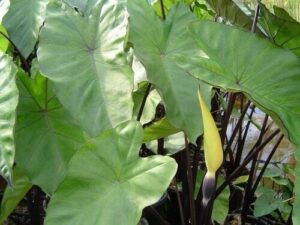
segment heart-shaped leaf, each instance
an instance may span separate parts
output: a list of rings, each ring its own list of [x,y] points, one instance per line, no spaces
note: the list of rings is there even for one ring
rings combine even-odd
[[[208,83],[228,90],[242,92],[244,93],[262,109],[272,117],[285,132],[286,130],[292,142],[296,144],[300,142],[300,109],[299,104],[300,94],[299,90],[300,82],[300,60],[291,52],[274,46],[273,44],[254,35],[228,26],[207,21],[199,21],[191,25],[190,30],[199,46],[206,54],[206,57],[199,57],[192,59],[178,56],[177,63],[181,65],[182,69],[186,69],[194,76]],[[201,67],[202,71],[198,71]],[[184,62],[189,61],[189,64]]]
[[[44,20],[44,17],[48,0],[10,0],[10,7],[8,11],[3,20],[3,23],[7,30],[11,39],[25,58],[33,51],[35,45],[38,38],[38,34],[41,26]]]
[[[82,16],[70,7],[64,5],[65,10],[53,4],[49,5],[45,25],[41,32],[40,43],[38,51],[38,57],[42,73],[54,82],[54,87],[59,100],[72,115],[88,132],[92,137],[97,135],[102,131],[114,127],[120,123],[131,119],[133,103],[132,104],[131,93],[133,84],[132,72],[127,63],[123,50],[123,43],[126,32],[127,20],[126,11],[118,4],[114,1],[108,1],[102,0],[89,17]]]
[[[50,195],[55,190],[64,177],[66,172],[66,167],[70,159],[83,142],[83,132],[74,122],[69,114],[64,110],[51,90],[51,86],[48,80],[38,74],[33,81],[23,73],[19,73],[18,85],[20,92],[20,101],[17,112],[16,135],[16,162],[24,171],[26,175],[30,178],[32,183],[38,185]]]
[[[6,180],[11,181],[11,172],[14,160],[15,149],[14,142],[13,132],[15,123],[15,112],[18,102],[18,92],[15,80],[16,68],[12,61],[10,57],[0,52],[0,173]]]
[[[128,2],[128,8],[130,15],[130,35],[129,40],[134,44],[134,52],[146,69],[149,81],[154,84],[165,102],[166,108],[166,115],[172,125],[186,132],[192,142],[195,142],[196,138],[202,133],[202,125],[199,121],[201,114],[198,107],[197,90],[200,83],[192,77],[187,77],[188,73],[176,65],[172,58],[178,54],[188,56],[193,55],[201,55],[201,51],[195,47],[194,43],[187,31],[186,27],[192,21],[196,20],[189,10],[188,7],[182,4],[177,5],[170,10],[166,21],[162,21],[155,14],[151,7],[146,0],[132,0]],[[203,86],[203,94],[209,95],[208,87]]]
[[[98,137],[92,140],[74,156],[69,165],[69,171],[66,178],[52,197],[47,213],[46,221],[45,225],[55,225],[59,224],[70,225],[114,225],[118,224],[127,225],[134,225],[138,223],[143,208],[158,201],[169,184],[176,171],[176,164],[174,160],[166,156],[155,156],[144,158],[139,158],[139,149],[143,140],[143,131],[141,125],[133,120],[119,126],[115,129],[104,132]]]
[[[206,57],[190,59],[178,56],[177,63],[181,65],[183,69],[187,70],[194,76],[213,85],[232,91],[243,92],[263,110],[270,115],[277,123],[289,136],[291,141],[300,147],[300,107],[299,103],[300,95],[299,89],[300,85],[300,59],[290,51],[280,48],[265,40],[259,38],[254,35],[228,26],[207,21],[200,21],[190,25],[190,30],[199,46],[206,54]],[[296,207],[299,207],[300,201],[296,200]],[[300,158],[300,151],[296,151],[298,158]],[[299,168],[295,171],[299,178]],[[199,68],[203,69],[199,73]],[[299,186],[294,189],[299,189]],[[185,63],[187,60],[189,64]]]

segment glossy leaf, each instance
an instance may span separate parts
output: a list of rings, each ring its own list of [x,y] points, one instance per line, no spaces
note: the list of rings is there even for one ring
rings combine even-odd
[[[33,81],[23,73],[19,73],[18,85],[20,92],[20,101],[17,112],[16,137],[16,160],[17,164],[25,173],[30,179],[33,184],[37,184],[46,192],[50,194],[55,190],[64,177],[66,172],[66,166],[73,155],[80,146],[84,143],[82,130],[77,126],[68,113],[64,110],[51,89],[51,85],[45,78],[38,74]]]
[[[127,225],[132,225],[137,224],[140,218],[143,208],[158,201],[168,186],[176,171],[176,164],[174,160],[166,156],[155,156],[144,158],[139,158],[138,154],[143,138],[143,133],[141,125],[139,123],[131,121],[121,125],[115,129],[104,132],[97,138],[92,140],[74,156],[70,163],[68,175],[51,199],[46,218],[46,225],[55,225],[59,224],[70,225],[114,225],[118,224]]]
[[[89,17],[83,17],[72,9],[67,6],[63,9],[53,4],[49,6],[45,25],[41,32],[40,43],[38,51],[38,57],[42,73],[53,81],[56,94],[64,106],[81,125],[87,130],[90,135],[94,136],[98,135],[101,131],[114,127],[120,123],[130,119],[132,115],[132,105],[131,92],[133,83],[132,72],[123,53],[123,43],[126,32],[127,20],[126,13],[124,9],[113,1],[106,1],[102,0]]]
[[[291,141],[298,146],[300,145],[300,109],[299,104],[300,94],[299,90],[300,82],[300,73],[299,75],[300,62],[299,58],[289,51],[277,47],[268,42],[253,35],[228,26],[214,23],[201,21],[193,24],[190,29],[199,46],[208,56],[194,60],[194,65],[188,69],[194,76],[211,84],[231,91],[243,92],[263,110],[270,115],[277,123],[289,136]],[[183,57],[179,57],[177,62],[186,67]],[[196,71],[193,67],[203,68],[202,72]],[[296,201],[296,207],[299,207],[300,201]],[[300,155],[299,151],[295,154]]]
[[[15,122],[15,112],[18,102],[18,92],[15,80],[16,68],[11,58],[0,51],[0,175],[4,177],[7,181],[11,182],[11,172],[14,160],[15,150],[14,140],[13,133]]]
[[[236,92],[243,92],[263,110],[270,115],[289,136],[292,142],[296,144],[300,142],[300,109],[299,104],[300,94],[299,90],[300,80],[299,68],[300,64],[300,60],[291,52],[277,47],[267,41],[259,38],[254,35],[228,26],[207,21],[201,21],[191,25],[190,29],[199,46],[207,55],[206,57],[198,58],[194,60],[186,59],[179,57],[176,61],[196,77],[215,86],[221,87],[228,90]],[[186,68],[185,60],[190,61],[190,67]],[[198,71],[201,67],[201,72]]]
[[[15,167],[13,171],[13,186],[11,187],[7,187],[5,190],[2,201],[1,200],[0,217],[0,223],[1,225],[4,221],[13,211],[24,197],[31,187],[32,186],[30,182],[28,177],[26,177],[22,171],[17,167]]]
[[[6,29],[0,24],[0,33],[1,31],[0,36],[0,52],[6,52],[7,48],[8,48],[9,42],[7,38],[4,36],[8,36]]]
[[[198,108],[197,91],[199,84],[193,77],[187,77],[188,73],[183,70],[175,64],[173,57],[179,54],[187,56],[194,55],[201,55],[201,51],[195,48],[194,43],[187,31],[186,26],[192,21],[196,20],[189,10],[187,6],[181,4],[177,5],[170,10],[166,21],[162,21],[155,14],[146,0],[132,0],[128,2],[128,8],[130,15],[130,35],[129,39],[133,44],[135,54],[144,66],[146,68],[148,79],[157,89],[165,103],[167,117],[172,125],[186,132],[193,143],[202,132],[202,125],[199,121],[201,114]],[[209,88],[203,85],[203,92],[205,96],[209,95]]]
[[[300,57],[300,23],[293,21],[285,15],[286,16],[282,16],[282,10],[281,13],[281,17],[276,16],[269,11],[263,4],[260,4],[261,12],[260,23],[265,30],[267,32],[270,39],[272,41],[277,45],[284,48],[288,49],[292,51],[298,56]],[[277,10],[277,16],[278,14],[278,8]]]
[[[164,118],[163,118],[160,120],[156,121],[152,123],[148,126],[145,126],[144,131],[144,142],[147,142],[161,138],[166,137],[173,134],[178,133],[180,130],[172,126],[165,116]]]
[[[46,7],[49,0],[10,0],[10,6],[9,10],[3,19],[3,23],[7,30],[11,39],[25,58],[27,58],[34,49],[34,47],[37,41],[40,28],[44,20],[44,16],[46,12]]]

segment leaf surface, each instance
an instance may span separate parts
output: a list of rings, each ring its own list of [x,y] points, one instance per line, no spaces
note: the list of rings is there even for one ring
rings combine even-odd
[[[289,137],[292,142],[298,146],[296,153],[299,160],[300,156],[300,107],[299,103],[300,95],[299,89],[300,83],[300,61],[298,57],[291,52],[275,46],[269,42],[259,38],[254,35],[228,26],[206,21],[201,21],[191,25],[190,30],[199,46],[207,55],[207,57],[191,59],[185,59],[182,57],[178,57],[177,63],[182,65],[183,69],[188,70],[196,77],[212,85],[236,92],[242,92],[258,105],[262,110],[271,115],[273,119]],[[300,201],[296,200],[295,208],[299,207]],[[296,171],[296,177],[300,177],[299,168]],[[184,61],[188,60],[190,62],[189,69]],[[203,69],[199,73],[199,68]]]
[[[172,126],[168,120],[165,117],[161,119],[152,123],[144,128],[144,142],[147,142],[161,138],[163,138],[176,133],[180,132],[180,130]]]
[[[38,57],[42,73],[52,81],[57,95],[62,104],[91,136],[96,136],[102,131],[114,127],[120,123],[131,119],[133,103],[132,104],[131,94],[133,83],[132,71],[128,65],[123,50],[123,43],[126,32],[127,20],[126,13],[124,9],[113,1],[106,1],[102,0],[97,6],[90,17],[83,17],[74,10],[67,6],[63,9],[54,5],[49,5],[46,21],[41,33]]]
[[[80,147],[84,142],[82,129],[77,126],[69,114],[64,110],[54,94],[51,90],[51,86],[45,77],[37,74],[33,81],[24,74],[20,72],[19,74],[18,87],[20,91],[20,100],[17,111],[16,138],[16,160],[17,164],[25,173],[30,179],[32,183],[38,185],[46,192],[50,194],[55,190],[66,174],[66,166],[73,155]]]
[[[65,2],[69,4],[70,6],[75,7],[79,10],[85,15],[88,16],[92,10],[97,4],[100,0],[66,0]]]
[[[273,14],[261,3],[260,4],[261,12],[260,23],[268,34],[269,38],[277,45],[284,48],[288,49],[294,52],[298,56],[300,57],[300,23],[293,21],[289,18],[287,13],[284,15],[282,9],[276,7],[277,16]]]
[[[206,1],[215,11],[217,16],[225,18],[226,20],[235,25],[239,26],[248,30],[250,30],[252,25],[252,21],[250,17],[245,14],[233,0],[206,0]]]
[[[4,35],[8,36],[6,29],[0,24],[0,33],[1,31],[0,36],[0,52],[6,52],[7,48],[8,48],[9,42],[8,40]]]
[[[139,158],[139,149],[143,140],[143,132],[140,124],[134,121],[130,121],[120,125],[115,129],[104,132],[98,137],[92,140],[76,154],[70,162],[68,175],[62,184],[61,184],[51,200],[48,210],[45,225],[52,225],[60,224],[69,225],[117,225],[115,224],[130,225],[137,224],[143,208],[158,201],[170,183],[172,178],[175,174],[177,166],[174,160],[166,156],[155,156],[144,158]]]
[[[205,57],[192,59],[185,59],[181,56],[177,58],[177,63],[182,65],[182,69],[189,70],[192,75],[210,84],[232,91],[243,92],[263,110],[272,116],[275,121],[289,136],[292,142],[296,144],[300,142],[300,108],[299,104],[300,94],[299,90],[300,82],[300,74],[299,72],[300,62],[299,58],[289,51],[277,47],[269,42],[259,38],[252,34],[228,26],[207,21],[202,21],[194,23],[189,27],[199,47],[208,55]],[[187,68],[185,61],[191,62]],[[198,71],[200,67],[203,71]]]
[[[31,187],[32,186],[30,182],[28,177],[26,177],[22,171],[17,167],[15,167],[13,171],[13,186],[11,187],[7,187],[4,192],[2,202],[1,200],[0,219],[0,223],[1,225],[4,221],[13,211],[24,197]]]
[[[191,141],[195,142],[196,138],[202,133],[202,125],[199,121],[201,114],[198,108],[197,90],[200,83],[192,77],[188,78],[187,73],[175,64],[173,57],[178,54],[187,56],[194,55],[201,55],[201,51],[195,48],[194,42],[190,37],[186,28],[189,23],[196,20],[189,10],[187,6],[180,4],[173,7],[169,12],[166,21],[162,21],[155,14],[151,7],[146,0],[131,0],[128,4],[128,8],[130,15],[130,33],[129,40],[134,44],[134,52],[146,69],[147,73],[148,79],[155,86],[165,102],[166,110],[166,115],[172,125],[186,132]],[[203,93],[209,95],[209,88],[203,84]]]
[[[11,58],[0,51],[0,175],[3,176],[9,183],[11,180],[11,175],[15,152],[15,147],[13,133],[15,122],[16,109],[18,102],[18,90],[16,85],[15,76],[17,70]]]
[[[13,42],[17,47],[26,59],[34,49],[34,47],[37,41],[40,28],[44,20],[44,16],[46,12],[46,7],[49,0],[10,0],[10,7],[7,13],[3,19],[3,23],[8,32],[10,37]]]

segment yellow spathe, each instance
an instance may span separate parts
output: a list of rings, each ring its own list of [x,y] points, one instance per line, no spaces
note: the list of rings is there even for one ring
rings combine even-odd
[[[201,95],[199,88],[198,90],[198,96],[201,110],[202,114],[203,123],[204,139],[203,137],[204,147],[205,161],[208,173],[213,174],[217,171],[222,164],[223,160],[223,153],[221,141],[219,133],[214,120],[211,114],[209,109]]]

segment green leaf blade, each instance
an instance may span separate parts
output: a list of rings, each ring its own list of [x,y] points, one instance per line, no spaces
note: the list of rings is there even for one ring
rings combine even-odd
[[[129,40],[133,43],[135,53],[138,58],[146,69],[148,79],[157,89],[166,105],[166,115],[172,125],[186,132],[193,143],[202,132],[201,114],[197,106],[198,103],[197,94],[198,87],[201,83],[191,77],[187,78],[187,73],[176,65],[173,59],[178,55],[183,55],[188,56],[201,54],[201,51],[195,50],[194,41],[190,39],[186,27],[188,23],[196,20],[185,5],[179,4],[172,8],[168,14],[166,21],[162,21],[154,13],[147,1],[133,0],[128,2],[128,8],[130,15],[130,35]],[[209,93],[209,88],[203,84],[203,91],[207,96]]]
[[[133,83],[132,72],[126,61],[123,51],[123,44],[126,31],[127,19],[124,9],[118,5],[102,1],[90,17],[83,17],[68,7],[64,10],[54,6],[49,7],[48,13],[45,25],[42,30],[40,44],[38,52],[38,57],[42,73],[53,81],[57,96],[64,106],[88,133],[92,136],[96,136],[102,131],[114,127],[120,123],[131,119],[133,103],[132,104],[131,94]]]
[[[0,115],[0,174],[9,182],[11,182],[11,175],[15,152],[15,148],[13,132],[15,123],[15,113],[18,102],[18,91],[15,80],[16,68],[12,61],[10,57],[0,52]]]
[[[209,22],[201,21],[191,25],[190,29],[199,46],[208,56],[204,58],[199,58],[195,60],[188,66],[182,62],[185,58],[181,57],[177,62],[182,68],[187,70],[194,76],[212,85],[231,91],[243,92],[263,110],[270,115],[279,126],[289,137],[292,142],[298,146],[296,154],[299,158],[300,132],[300,109],[299,104],[300,94],[299,90],[300,82],[300,61],[298,57],[291,52],[277,47],[272,44],[253,35],[227,26]],[[299,200],[296,199],[295,208],[299,208]],[[295,221],[300,220],[295,213]],[[295,173],[299,175],[299,166]],[[196,65],[197,71],[193,69]],[[201,72],[198,71],[201,67]]]
[[[29,190],[32,186],[32,185],[29,180],[24,174],[18,167],[15,167],[13,173],[13,186],[11,187],[7,187],[4,193],[3,198],[1,202],[0,217],[0,223],[1,225],[13,211],[24,197]]]
[[[32,51],[33,51],[38,38],[39,30],[44,20],[44,16],[46,11],[46,7],[48,3],[48,0],[34,0],[36,1],[28,0],[10,0],[10,7],[7,13],[3,19],[3,23],[8,32],[11,39],[25,58],[27,58]]]
[[[267,113],[270,114],[275,121],[289,136],[292,142],[296,144],[299,143],[300,137],[300,108],[298,102],[300,95],[299,91],[300,79],[299,71],[300,61],[293,53],[277,47],[268,42],[253,35],[228,26],[206,21],[201,21],[191,25],[191,31],[200,48],[207,54],[207,58],[199,58],[188,67],[183,68],[189,70],[191,74],[208,83],[232,91],[241,91],[245,94]],[[177,62],[184,67],[185,65],[178,60]],[[193,66],[198,67],[193,70]]]
[[[51,90],[51,86],[47,80],[38,74],[33,81],[24,74],[19,73],[19,80],[18,85],[20,92],[20,101],[17,112],[16,135],[15,134],[16,144],[16,162],[30,179],[32,183],[38,185],[46,192],[50,194],[55,190],[66,174],[66,168],[69,161],[73,155],[80,147],[84,142],[83,133],[68,113],[64,110]]]
[[[46,225],[53,225],[59,223],[66,225],[87,225],[91,224],[96,225],[100,225],[104,224],[111,225],[119,224],[128,225],[137,224],[143,208],[158,201],[169,184],[176,171],[177,166],[174,160],[168,157],[156,156],[145,158],[139,158],[138,154],[143,138],[143,133],[141,125],[133,120],[117,127],[116,129],[107,131],[103,133],[98,137],[90,141],[88,145],[81,149],[70,162],[69,171],[67,176],[54,195],[50,203],[46,220]]]

